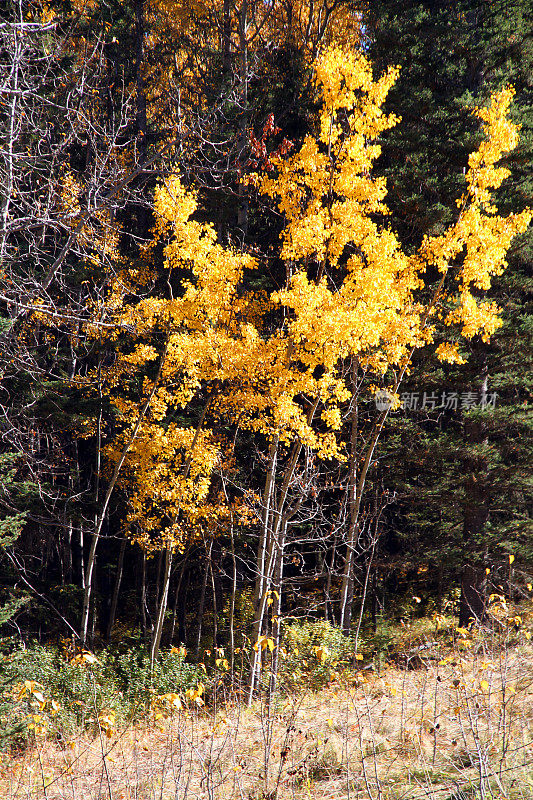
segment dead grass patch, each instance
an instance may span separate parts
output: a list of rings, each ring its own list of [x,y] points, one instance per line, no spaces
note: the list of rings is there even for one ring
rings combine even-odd
[[[504,800],[531,800],[533,793],[533,648],[529,642],[504,651],[483,641],[464,641],[438,659],[427,660],[415,669],[388,666],[380,674],[358,673],[315,694],[301,692],[269,708],[258,702],[249,710],[232,697],[216,698],[216,708],[181,710],[164,719],[147,718],[145,723],[107,736],[79,736],[72,741],[56,742],[42,737],[36,747],[15,758],[3,758],[0,771],[0,796],[6,800],[162,800],[300,800],[341,800]]]

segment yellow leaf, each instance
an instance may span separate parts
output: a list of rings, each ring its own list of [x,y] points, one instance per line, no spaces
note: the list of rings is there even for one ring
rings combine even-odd
[[[328,659],[329,655],[329,651],[326,646],[314,647],[315,655],[319,663],[323,663]]]
[[[87,651],[83,651],[71,659],[71,664],[80,665],[86,663],[90,664],[99,663],[98,659],[91,653]]]
[[[83,660],[90,664],[99,663],[98,660],[92,653],[88,652],[83,652],[82,655]]]
[[[515,558],[515,556],[510,554],[508,557],[509,559],[509,564],[512,564],[514,562]]]
[[[485,680],[483,680],[480,682],[480,686],[483,691],[488,691],[489,687],[489,683]]]

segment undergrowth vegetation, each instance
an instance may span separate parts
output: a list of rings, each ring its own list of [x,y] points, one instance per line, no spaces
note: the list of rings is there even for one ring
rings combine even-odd
[[[265,648],[263,688],[248,708],[243,700],[250,653],[244,648],[232,656],[221,648],[204,651],[204,664],[189,664],[184,647],[163,651],[151,673],[149,654],[141,647],[96,653],[33,646],[4,652],[0,666],[3,695],[0,707],[3,754],[0,758],[0,796],[9,800],[32,798],[51,800],[168,800],[187,797],[212,800],[310,800],[426,800],[529,800],[533,794],[533,676],[532,609],[523,604],[520,612],[507,608],[499,621],[496,607],[492,629],[458,629],[453,619],[438,616],[379,624],[377,632],[366,631],[356,644],[324,621],[287,621],[275,696],[268,693],[269,647]]]
[[[23,747],[33,740],[36,733],[51,732],[60,737],[69,737],[84,729],[96,730],[104,717],[118,726],[141,720],[155,697],[174,692],[184,693],[194,690],[206,675],[202,667],[185,662],[185,648],[174,648],[161,653],[151,672],[149,651],[141,646],[116,651],[103,650],[96,656],[86,650],[73,654],[67,649],[35,645],[25,648],[17,647],[0,656],[0,681],[3,686],[3,701],[0,707],[0,749]]]

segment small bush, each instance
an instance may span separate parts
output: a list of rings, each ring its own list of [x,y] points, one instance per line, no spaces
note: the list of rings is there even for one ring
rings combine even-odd
[[[199,681],[205,681],[205,673],[201,667],[187,663],[183,651],[177,648],[161,652],[154,666],[153,672],[150,676],[150,657],[147,648],[142,647],[132,648],[116,654],[108,653],[106,661],[107,668],[117,687],[124,697],[124,702],[130,707],[143,706],[152,696],[173,692],[181,693],[196,686]]]
[[[0,703],[0,749],[23,745],[47,721],[47,728],[68,737],[81,728],[97,728],[100,719],[111,719],[118,724],[141,717],[155,696],[173,692],[179,694],[195,688],[200,680],[205,681],[205,674],[200,667],[186,663],[184,651],[176,648],[161,653],[151,675],[149,653],[144,647],[132,648],[119,652],[104,650],[96,657],[83,653],[76,658],[67,658],[60,650],[35,645],[27,649],[18,648],[6,655],[0,656],[0,684],[3,688]]]
[[[338,671],[349,664],[352,657],[354,644],[352,639],[343,635],[342,631],[324,620],[312,622],[295,622],[285,627],[282,643],[282,655],[279,668],[279,681],[280,689],[289,692],[300,689],[302,685],[315,691],[328,684]]]

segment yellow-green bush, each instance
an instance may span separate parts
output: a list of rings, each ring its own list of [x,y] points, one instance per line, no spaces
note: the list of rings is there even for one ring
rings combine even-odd
[[[279,684],[281,689],[288,692],[298,691],[302,686],[316,691],[331,681],[339,671],[349,664],[353,656],[354,643],[352,638],[343,635],[342,631],[325,620],[316,621],[294,622],[284,627],[279,665]]]

